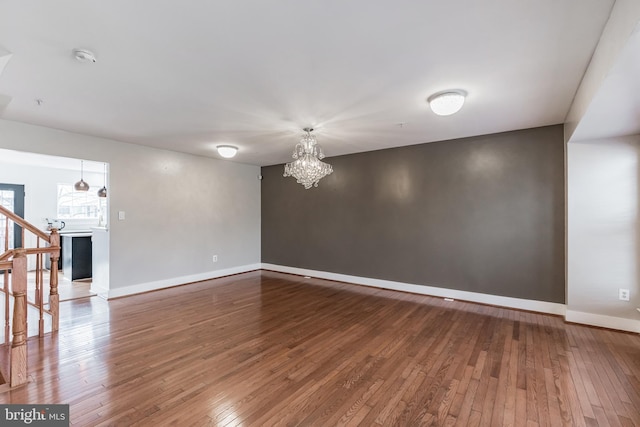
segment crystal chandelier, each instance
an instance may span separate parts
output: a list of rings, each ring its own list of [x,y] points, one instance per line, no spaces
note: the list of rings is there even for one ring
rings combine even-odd
[[[296,179],[297,183],[302,184],[307,190],[313,186],[317,187],[319,180],[333,172],[332,166],[321,161],[324,157],[321,147],[317,145],[315,136],[311,134],[313,128],[303,128],[306,133],[296,146],[292,156],[295,161],[285,164],[284,177],[292,176]]]

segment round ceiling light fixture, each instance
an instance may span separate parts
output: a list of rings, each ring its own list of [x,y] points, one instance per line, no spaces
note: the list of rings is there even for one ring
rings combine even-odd
[[[219,145],[218,144],[217,149],[219,155],[225,158],[233,158],[236,154],[238,150],[238,148],[234,146],[230,145]]]
[[[442,116],[446,116],[454,114],[460,110],[464,104],[467,93],[462,90],[448,90],[446,91],[440,92],[430,96],[428,100],[430,107],[435,114]]]
[[[80,62],[87,63],[94,63],[97,61],[95,56],[91,51],[84,49],[77,48],[73,50],[73,54],[74,58]]]

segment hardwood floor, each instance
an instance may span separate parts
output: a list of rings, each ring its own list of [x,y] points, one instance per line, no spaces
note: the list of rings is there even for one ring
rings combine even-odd
[[[95,296],[97,295],[91,291],[91,279],[78,280],[73,282],[63,277],[62,272],[59,275],[59,300],[64,301]],[[38,336],[39,332],[38,326],[39,312],[37,308],[30,305],[28,308],[28,320],[27,333],[29,337]],[[35,293],[35,271],[29,271],[27,277],[27,293],[29,301],[36,302]],[[4,316],[4,294],[0,292],[0,317],[3,327],[0,327],[0,343],[5,343]],[[44,319],[44,329],[47,334],[52,331],[52,325],[50,315],[45,314]],[[44,291],[45,301],[48,301],[48,294],[49,292],[48,281]],[[4,279],[0,274],[0,288],[4,285]],[[8,311],[12,313],[12,308]],[[13,303],[11,299],[11,308]]]
[[[59,337],[29,338],[29,372],[33,379],[28,385],[0,395],[0,403],[69,403],[72,425],[179,425],[257,426],[286,425],[324,426],[343,425],[412,425],[640,426],[640,335],[567,324],[557,317],[402,293],[264,271],[259,271],[106,302],[98,298],[86,298],[62,303]],[[2,352],[2,366],[6,366],[6,350]]]
[[[96,294],[91,291],[92,278],[72,281],[64,277],[62,272],[59,272],[58,277],[58,284],[59,300],[62,301],[73,299],[95,296]],[[31,301],[35,300],[35,271],[29,271],[27,277],[28,282],[27,285],[28,294]],[[45,284],[44,295],[47,296],[49,292],[48,276],[49,272],[45,272],[47,283]]]

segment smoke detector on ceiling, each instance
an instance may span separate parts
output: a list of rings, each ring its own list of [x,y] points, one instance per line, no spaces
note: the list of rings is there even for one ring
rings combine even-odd
[[[90,51],[85,49],[74,49],[73,52],[74,58],[80,62],[89,63],[94,63],[96,62],[96,58],[94,54]]]

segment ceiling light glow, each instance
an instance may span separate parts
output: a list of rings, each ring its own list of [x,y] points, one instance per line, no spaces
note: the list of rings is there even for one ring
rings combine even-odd
[[[448,90],[450,91],[441,92],[433,95],[428,98],[429,105],[434,113],[441,116],[446,116],[454,114],[460,110],[464,104],[467,93],[461,90]]]
[[[228,145],[218,145],[217,148],[219,155],[225,158],[233,158],[236,154],[238,150],[238,148],[234,146]]]

